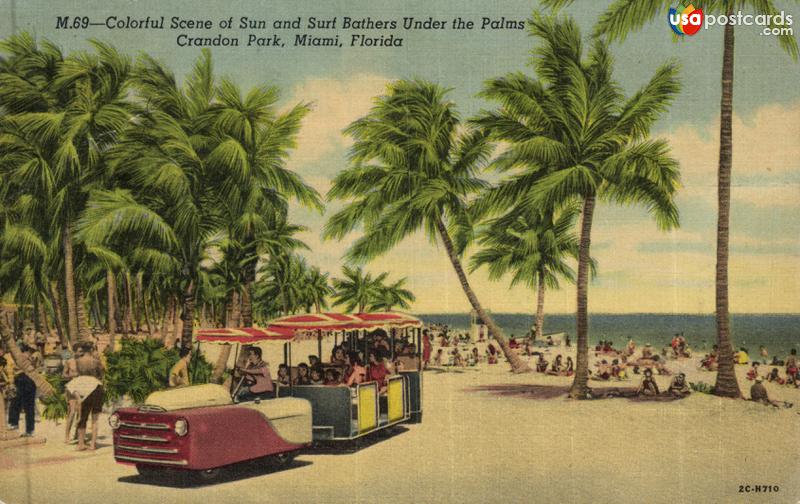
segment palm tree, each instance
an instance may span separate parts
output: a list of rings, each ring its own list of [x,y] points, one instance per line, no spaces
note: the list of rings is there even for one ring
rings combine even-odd
[[[730,333],[728,285],[729,232],[730,224],[730,191],[732,164],[732,130],[734,63],[734,25],[729,23],[724,26],[720,116],[720,149],[718,167],[718,205],[716,274],[716,308],[717,342],[719,350],[719,364],[714,393],[726,397],[742,397],[734,369],[733,345]],[[616,0],[601,17],[595,31],[597,35],[607,36],[609,40],[622,42],[628,34],[639,30],[647,23],[666,14],[671,2],[664,0]],[[778,10],[773,0],[723,0],[703,3],[704,14],[731,15],[737,10],[749,9],[755,15],[778,15]],[[793,35],[783,33],[777,36],[779,46],[796,61],[799,53],[797,42]],[[556,8],[570,3],[574,0],[545,0],[545,4]]]
[[[63,254],[63,278],[70,336],[85,338],[91,336],[85,322],[85,306],[82,293],[76,285],[74,269],[84,252],[73,247],[74,225],[102,166],[106,151],[116,140],[131,116],[132,103],[127,100],[130,60],[107,44],[91,41],[95,53],[80,51],[65,58],[55,45],[46,40],[39,43],[26,32],[3,41],[0,48],[9,55],[3,66],[1,79],[0,105],[10,113],[3,121],[4,143],[16,159],[12,173],[22,192],[31,196],[37,208],[33,212],[50,224],[50,234],[53,240],[60,241]]]
[[[493,137],[509,143],[509,147],[493,164],[500,170],[520,169],[518,173],[503,182],[493,192],[494,204],[509,207],[516,205],[557,211],[574,204],[582,206],[579,229],[576,314],[577,342],[576,374],[569,397],[584,398],[589,394],[588,381],[588,283],[591,267],[590,250],[592,222],[597,198],[623,204],[641,203],[645,205],[662,229],[677,225],[678,213],[672,198],[678,186],[679,174],[677,162],[669,156],[668,143],[648,138],[651,125],[666,108],[679,88],[676,65],[671,63],[662,66],[645,86],[628,99],[624,98],[612,78],[612,64],[606,44],[596,39],[584,61],[580,32],[572,19],[546,18],[536,14],[530,22],[530,34],[543,40],[535,50],[532,65],[539,77],[535,79],[519,73],[496,79],[487,84],[484,95],[501,102],[501,109],[479,120],[489,128]]]
[[[319,268],[315,266],[308,270],[304,284],[305,288],[305,296],[310,305],[313,305],[316,313],[321,313],[322,309],[329,307],[327,298],[335,292],[330,285],[328,273],[322,273]]]
[[[332,284],[335,292],[333,306],[344,306],[345,311],[349,312],[364,313],[371,306],[380,300],[384,281],[389,274],[384,272],[375,277],[370,273],[365,273],[361,267],[355,267],[343,266],[344,278],[334,278]]]
[[[478,233],[478,243],[483,247],[473,255],[470,266],[471,272],[482,266],[488,267],[490,279],[496,280],[510,273],[512,274],[511,286],[522,284],[537,291],[536,323],[535,338],[541,339],[543,334],[545,289],[559,289],[559,277],[574,283],[574,271],[566,262],[566,258],[578,258],[578,242],[573,230],[579,208],[575,205],[567,208],[556,217],[547,212],[542,212],[535,209],[527,211],[522,208],[515,208],[503,216],[488,221],[482,231]]]
[[[328,195],[330,199],[349,199],[349,204],[330,218],[324,229],[324,237],[340,239],[362,225],[365,232],[348,251],[347,258],[352,262],[365,262],[385,253],[405,238],[422,229],[432,242],[440,242],[444,247],[467,298],[500,346],[515,372],[530,371],[528,367],[509,347],[499,327],[484,309],[470,285],[461,263],[462,246],[452,240],[452,233],[459,227],[471,227],[466,210],[467,199],[487,185],[475,176],[477,171],[490,157],[491,147],[482,132],[465,127],[458,118],[454,103],[445,100],[446,91],[436,84],[419,80],[399,80],[390,84],[386,94],[377,98],[374,106],[367,115],[351,124],[345,131],[356,140],[351,150],[351,166],[338,174]]]
[[[379,290],[379,299],[370,307],[370,311],[393,311],[397,308],[406,309],[410,308],[410,303],[416,300],[415,295],[409,290],[404,287],[407,278],[400,278],[402,279],[388,285],[383,285]]]

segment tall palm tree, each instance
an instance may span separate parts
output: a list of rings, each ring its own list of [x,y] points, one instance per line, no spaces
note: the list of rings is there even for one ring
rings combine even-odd
[[[318,267],[314,266],[308,270],[304,284],[306,297],[309,304],[314,306],[316,313],[321,313],[321,310],[328,307],[328,297],[332,295],[334,291],[330,284],[328,273],[322,273]]]
[[[716,266],[715,270],[717,343],[719,350],[719,364],[714,393],[726,397],[742,397],[735,375],[732,340],[730,335],[728,282],[729,233],[730,225],[730,190],[732,166],[732,129],[734,68],[734,24],[728,23],[724,27],[721,81],[720,128],[720,145],[718,167],[718,209]],[[665,15],[672,3],[666,0],[616,0],[601,17],[595,31],[597,35],[607,36],[609,40],[624,41],[627,35],[642,28],[646,23]],[[774,0],[717,0],[702,3],[704,14],[730,15],[739,10],[746,10],[757,15],[778,15],[778,10]],[[782,49],[796,61],[799,54],[797,42],[793,35],[783,33],[776,38]],[[570,3],[574,0],[545,0],[544,4],[557,8]]]
[[[325,238],[340,239],[362,225],[365,232],[348,251],[347,258],[353,262],[365,262],[385,253],[405,238],[422,229],[431,241],[443,245],[467,298],[500,346],[515,372],[530,371],[529,367],[510,348],[499,327],[480,303],[466,276],[461,261],[462,247],[453,241],[452,234],[459,227],[467,228],[471,226],[466,210],[467,199],[485,187],[485,183],[476,177],[476,173],[489,158],[491,147],[482,132],[469,129],[460,121],[454,104],[445,98],[446,90],[435,84],[419,80],[399,80],[390,84],[385,95],[378,97],[373,107],[367,115],[351,124],[345,131],[356,140],[351,150],[351,166],[338,174],[328,195],[330,199],[349,200],[347,206],[332,216],[325,226],[324,233]]]
[[[559,289],[559,277],[574,283],[574,270],[566,263],[567,258],[578,258],[578,241],[573,229],[579,209],[576,205],[568,207],[557,216],[553,216],[550,212],[542,212],[535,209],[526,211],[522,208],[515,208],[502,216],[488,221],[482,231],[478,233],[478,243],[483,247],[472,256],[470,267],[471,271],[483,266],[488,267],[490,279],[495,280],[512,273],[511,286],[522,284],[537,291],[537,301],[535,331],[535,338],[541,339],[543,334],[545,289]]]
[[[39,43],[26,32],[3,41],[0,47],[8,56],[0,73],[0,105],[10,113],[3,121],[4,143],[17,158],[12,175],[24,193],[30,195],[38,207],[35,213],[50,225],[51,239],[60,241],[63,254],[63,279],[70,337],[88,338],[90,334],[84,322],[85,308],[81,293],[75,282],[75,264],[83,257],[83,251],[75,248],[73,242],[74,224],[81,212],[108,150],[128,123],[133,106],[128,99],[128,78],[131,66],[130,59],[106,44],[91,40],[94,52],[79,51],[65,58],[55,45],[46,40]]]
[[[479,121],[485,123],[494,138],[508,142],[510,147],[493,163],[500,170],[520,169],[493,191],[494,204],[509,207],[516,205],[557,211],[576,203],[582,207],[579,227],[576,318],[577,342],[576,375],[569,395],[574,398],[586,398],[590,393],[588,386],[588,286],[591,267],[590,248],[593,217],[597,199],[624,204],[643,203],[662,229],[677,225],[678,213],[672,198],[679,184],[678,164],[670,156],[667,142],[648,138],[651,125],[667,107],[679,88],[676,65],[671,63],[662,66],[645,86],[628,99],[624,98],[612,77],[612,63],[606,44],[596,39],[584,59],[581,35],[574,20],[535,15],[529,22],[531,35],[543,41],[536,47],[531,63],[539,79],[516,73],[487,83],[484,95],[500,102],[501,108]]]

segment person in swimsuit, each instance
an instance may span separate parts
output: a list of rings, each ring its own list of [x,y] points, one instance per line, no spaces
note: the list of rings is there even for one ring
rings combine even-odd
[[[656,383],[653,377],[653,373],[651,369],[645,369],[644,373],[644,377],[642,382],[637,392],[639,395],[648,396],[657,396],[660,392]]]
[[[672,380],[670,384],[668,389],[668,393],[675,397],[679,397],[680,398],[685,397],[691,394],[691,390],[685,380],[685,373],[678,373]]]

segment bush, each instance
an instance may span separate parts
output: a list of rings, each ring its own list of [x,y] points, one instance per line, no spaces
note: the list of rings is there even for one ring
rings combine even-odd
[[[46,375],[47,380],[56,392],[50,397],[39,399],[45,407],[41,414],[46,420],[59,420],[66,417],[68,410],[68,406],[64,391],[64,386],[67,380],[59,375]]]
[[[113,402],[127,395],[136,403],[142,403],[150,393],[167,387],[169,371],[180,358],[176,349],[166,349],[159,340],[150,339],[140,340],[123,337],[121,350],[108,355],[105,379],[106,397],[107,402]],[[190,362],[189,371],[192,383],[206,383],[210,380],[212,366],[200,352],[194,352]]]

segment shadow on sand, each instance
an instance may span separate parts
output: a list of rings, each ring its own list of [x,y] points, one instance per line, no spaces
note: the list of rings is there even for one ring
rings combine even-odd
[[[370,447],[385,441],[397,435],[403,434],[409,430],[406,426],[394,426],[348,441],[338,441],[316,442],[310,452],[316,455],[330,455],[351,454]]]
[[[493,395],[515,397],[537,400],[552,399],[560,397],[566,398],[570,386],[560,385],[499,384],[466,388],[466,392],[487,392]],[[667,394],[656,396],[639,396],[635,387],[592,387],[592,399],[610,399],[623,398],[637,402],[668,402],[681,399],[680,398]]]
[[[287,470],[291,470],[310,465],[311,461],[295,460],[284,466],[278,466],[265,459],[257,459],[251,461],[243,462],[220,468],[219,473],[211,479],[205,479],[198,474],[187,471],[173,470],[166,469],[154,475],[134,475],[122,477],[117,480],[122,483],[139,484],[175,488],[198,488],[212,485],[216,485],[279,473]]]

